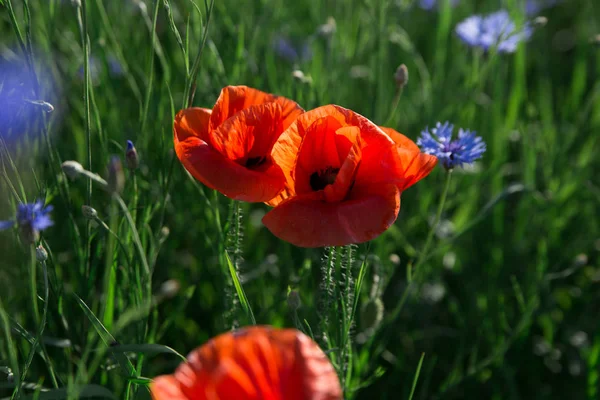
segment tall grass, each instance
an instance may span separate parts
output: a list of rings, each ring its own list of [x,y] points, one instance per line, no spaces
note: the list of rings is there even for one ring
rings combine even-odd
[[[17,203],[42,199],[54,206],[54,226],[44,232],[41,242],[50,257],[39,264],[32,247],[20,241],[16,231],[0,231],[0,398],[31,398],[46,391],[47,398],[147,398],[150,378],[173,370],[186,352],[234,326],[253,323],[302,328],[327,351],[344,385],[345,398],[418,399],[522,399],[597,398],[599,391],[600,326],[597,319],[600,239],[600,133],[600,49],[591,38],[600,32],[600,7],[592,0],[565,1],[542,12],[549,20],[514,54],[486,54],[466,46],[453,33],[454,25],[471,14],[507,8],[518,21],[525,21],[521,2],[515,0],[480,2],[467,0],[429,12],[402,0],[291,1],[83,0],[0,0],[0,99],[11,98],[11,103],[0,103],[0,124],[9,116],[25,122],[15,130],[0,125],[0,220],[12,218]],[[330,102],[348,107],[383,125],[391,114],[390,125],[415,140],[422,128],[446,120],[478,132],[488,144],[488,153],[472,168],[455,170],[447,187],[442,167],[404,194],[398,222],[371,244],[320,250],[298,249],[275,238],[260,224],[265,205],[236,204],[192,179],[179,164],[172,150],[172,122],[176,111],[191,104],[211,108],[222,86],[239,83],[296,99],[307,110]],[[127,172],[123,193],[111,194],[87,178],[69,179],[59,168],[64,160],[77,160],[92,172],[105,176],[112,154],[124,159],[126,139],[134,140],[141,162],[139,169]],[[282,58],[272,46],[279,36],[311,49],[311,56],[292,61]],[[407,65],[411,78],[394,113],[394,72],[401,62]],[[20,73],[19,80],[34,83],[9,93],[9,66]],[[300,296],[300,308],[289,307],[288,287]],[[83,205],[95,208],[98,217],[87,219],[80,210]]]

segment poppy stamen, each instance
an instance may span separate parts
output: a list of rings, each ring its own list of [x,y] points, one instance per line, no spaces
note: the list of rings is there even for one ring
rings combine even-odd
[[[260,157],[256,157],[250,158],[246,161],[245,166],[250,169],[256,168],[262,165],[266,162],[267,158],[264,156],[258,156]]]
[[[323,190],[325,187],[334,183],[336,178],[339,171],[339,168],[328,167],[328,168],[315,172],[310,176],[310,184],[311,188],[315,191]]]

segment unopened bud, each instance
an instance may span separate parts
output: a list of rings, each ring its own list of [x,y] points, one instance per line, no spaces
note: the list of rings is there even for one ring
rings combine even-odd
[[[160,290],[160,295],[161,295],[168,298],[172,297],[176,295],[180,289],[180,285],[179,281],[171,279],[171,280],[166,281],[161,285]]]
[[[139,164],[139,159],[138,154],[134,145],[132,141],[131,140],[127,140],[127,146],[125,155],[125,159],[127,167],[131,170],[134,170],[138,168]]]
[[[45,262],[48,258],[48,254],[44,247],[40,244],[40,245],[36,247],[36,258],[38,262]]]
[[[305,75],[303,71],[299,70],[294,70],[292,73],[292,77],[297,80],[301,82],[301,83],[310,84],[312,83],[312,77],[308,75]]]
[[[545,26],[548,22],[548,21],[547,17],[541,16],[537,16],[539,17],[534,18],[533,23],[534,26],[540,28]]]
[[[301,299],[298,291],[296,290],[290,290],[288,293],[287,300],[287,304],[290,309],[294,311],[298,310],[301,306]]]
[[[61,167],[62,167],[63,172],[72,179],[76,178],[85,171],[82,165],[79,163],[75,161],[66,161],[64,162],[63,162]]]
[[[160,235],[163,240],[167,238],[168,237],[170,233],[170,229],[166,226],[163,226],[160,231]]]
[[[330,16],[329,18],[328,16],[327,22],[319,27],[317,32],[318,34],[319,35],[327,38],[331,37],[335,33],[337,29],[336,22],[334,18]]]
[[[123,191],[125,180],[122,163],[118,156],[112,156],[108,166],[108,170],[107,185],[109,192],[119,194]]]
[[[50,113],[54,111],[54,106],[51,104],[45,101],[41,100],[24,100],[31,104],[40,107],[44,111],[47,113]]]
[[[401,64],[397,69],[395,73],[394,77],[396,84],[399,89],[402,88],[407,85],[409,78],[409,74],[408,69],[405,64]]]
[[[94,220],[98,218],[98,214],[96,210],[93,207],[85,205],[82,205],[81,209],[82,211],[83,216],[87,219]]]

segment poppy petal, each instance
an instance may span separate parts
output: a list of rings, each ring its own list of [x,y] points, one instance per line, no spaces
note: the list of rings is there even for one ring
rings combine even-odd
[[[152,384],[152,398],[156,400],[170,399],[173,400],[186,400],[189,398],[181,391],[179,382],[174,376],[166,375],[165,376],[161,376],[155,379]]]
[[[437,163],[437,157],[423,153],[420,149],[411,139],[391,128],[384,127],[380,127],[394,142],[397,146],[397,150],[399,158],[399,162],[397,174],[403,177],[398,184],[400,190],[403,191],[428,175]]]
[[[248,400],[342,400],[342,391],[335,370],[318,345],[305,335],[294,329],[274,329],[267,327],[251,327],[221,335],[213,339],[190,354],[187,362],[181,365],[173,375],[159,377],[151,384],[151,393],[154,400],[186,399],[191,400],[227,399]]]
[[[361,161],[362,152],[361,147],[360,132],[358,127],[345,127],[340,129],[336,132],[338,136],[342,136],[348,138],[353,141],[352,147],[346,153],[345,158],[341,167],[337,174],[334,184],[328,186],[324,188],[325,198],[328,202],[333,202],[342,201],[347,195],[351,187],[354,183],[357,170]]]
[[[416,143],[404,135],[395,130],[391,128],[380,126],[379,128],[385,132],[394,142],[394,143],[402,148],[405,148],[412,151],[420,152],[420,150]]]
[[[393,184],[383,184],[351,188],[350,196],[341,202],[332,203],[315,200],[311,197],[306,195],[298,195],[283,202],[266,214],[263,218],[263,224],[277,237],[300,247],[342,246],[353,243],[360,243],[368,241],[378,236],[393,224],[399,211],[400,205],[399,189]]]
[[[393,142],[382,130],[366,118],[352,111],[336,105],[326,105],[306,112],[298,116],[292,125],[283,132],[273,147],[272,154],[273,162],[280,166],[286,178],[286,189],[278,196],[267,203],[268,205],[275,206],[290,197],[296,195],[294,171],[299,151],[304,137],[313,123],[319,120],[332,118],[336,120],[340,123],[340,127],[354,126],[359,128],[361,137],[365,142],[375,146],[389,147]]]
[[[400,170],[397,174],[403,177],[397,184],[399,189],[403,191],[427,176],[433,169],[436,165],[438,161],[437,157],[420,152],[416,152],[401,148],[397,148],[400,164]]]
[[[283,130],[281,119],[281,106],[276,103],[267,103],[246,108],[227,120],[216,129],[209,133],[211,145],[227,158],[245,164],[247,160],[259,157],[269,157],[273,145]]]
[[[193,107],[179,111],[174,120],[174,133],[175,141],[182,141],[190,137],[197,137],[204,141],[208,140],[208,127],[211,114],[211,110],[205,108]]]
[[[303,112],[302,108],[295,102],[284,97],[278,96],[263,92],[259,90],[245,86],[226,86],[222,91],[213,108],[210,123],[210,130],[215,129],[229,118],[241,111],[251,106],[272,102],[278,103],[281,107],[282,123],[285,130],[294,120],[297,116]]]
[[[279,194],[284,189],[284,177],[278,166],[274,165],[263,171],[249,169],[225,158],[205,142],[196,137],[190,137],[185,140],[175,143],[176,154],[183,165],[190,174],[210,188],[216,189],[226,196],[236,200],[252,202],[263,202],[268,201]]]

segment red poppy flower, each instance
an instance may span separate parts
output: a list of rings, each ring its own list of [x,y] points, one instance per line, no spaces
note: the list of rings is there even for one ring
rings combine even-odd
[[[436,157],[421,153],[416,144],[403,135],[389,128],[380,128],[364,117],[350,110],[334,105],[328,105],[304,113],[281,135],[273,147],[271,156],[274,162],[280,166],[286,178],[286,189],[268,203],[276,207],[263,217],[263,224],[279,238],[301,247],[313,247],[343,245],[368,241],[380,235],[396,220],[400,205],[400,193],[427,175],[437,163]]]
[[[173,375],[167,375],[156,378],[151,386],[153,400],[332,400],[342,399],[342,392],[337,375],[328,359],[315,342],[299,331],[292,329],[276,329],[268,327],[250,327],[218,336],[191,353],[186,363],[181,364]]]
[[[182,110],[176,115],[174,123],[174,141],[176,154],[186,169],[199,181],[233,199],[254,202],[268,201],[280,193],[284,186],[284,181],[281,169],[273,163],[270,154],[273,145],[282,132],[304,111],[293,101],[244,86],[229,86],[224,88],[212,110],[194,107]]]

